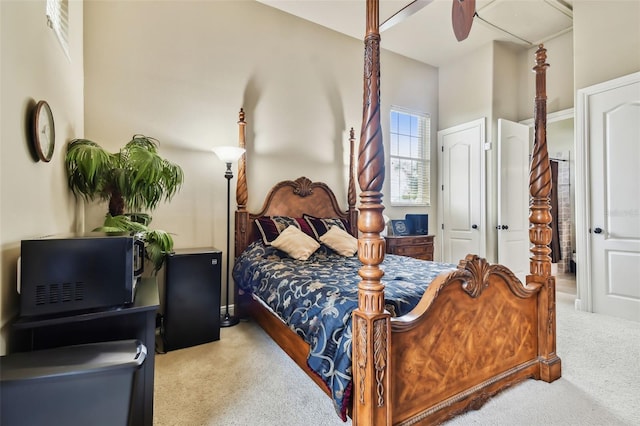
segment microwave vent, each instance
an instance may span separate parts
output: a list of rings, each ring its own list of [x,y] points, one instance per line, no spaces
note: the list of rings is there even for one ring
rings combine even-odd
[[[63,283],[62,286],[62,302],[67,302],[73,300],[72,297],[72,287],[71,283]]]
[[[75,292],[74,301],[80,301],[84,300],[85,292],[84,283],[82,282],[76,282],[75,285]]]
[[[80,301],[84,300],[84,287],[83,282],[67,283],[54,283],[46,285],[39,285],[36,287],[35,298],[35,304],[38,305],[55,304],[67,302]]]
[[[53,304],[61,302],[59,285],[57,283],[55,284],[51,284],[49,291],[49,304]]]
[[[36,297],[36,305],[42,305],[46,304],[46,293],[47,293],[45,285],[38,285],[36,288],[36,293],[35,291]]]

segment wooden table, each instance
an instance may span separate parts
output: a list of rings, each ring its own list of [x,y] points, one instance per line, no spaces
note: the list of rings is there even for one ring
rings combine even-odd
[[[408,236],[386,236],[386,253],[406,256],[424,260],[428,260],[433,261],[434,246],[433,245],[434,235],[410,235]]]

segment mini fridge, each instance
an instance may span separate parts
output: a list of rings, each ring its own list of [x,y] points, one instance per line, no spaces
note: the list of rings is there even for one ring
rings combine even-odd
[[[220,336],[221,252],[214,248],[199,248],[195,249],[180,249],[168,255],[166,260],[165,271],[164,296],[161,301],[160,344],[164,352],[188,347],[219,340]]]

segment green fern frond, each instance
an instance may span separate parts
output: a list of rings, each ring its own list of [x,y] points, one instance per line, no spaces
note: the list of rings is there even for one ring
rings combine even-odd
[[[153,211],[161,200],[170,201],[182,186],[184,175],[181,167],[161,157],[158,152],[159,144],[158,140],[137,133],[118,153],[111,154],[94,142],[86,139],[75,139],[68,144],[65,162],[70,190],[76,195],[88,201],[97,199],[111,202],[109,208],[113,214],[107,214],[103,225],[94,231],[117,233],[141,234],[145,240],[146,255],[154,263],[155,273],[162,265],[165,255],[173,249],[173,238],[164,231],[148,229],[152,217],[142,211]],[[123,207],[132,213],[121,214]]]
[[[170,253],[173,249],[174,242],[170,234],[162,230],[153,230],[144,234],[144,238],[146,243],[145,250],[145,255],[154,265],[154,273],[156,273],[161,267],[166,254]]]

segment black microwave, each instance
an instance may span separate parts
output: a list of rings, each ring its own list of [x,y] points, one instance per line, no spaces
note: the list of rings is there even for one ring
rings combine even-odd
[[[77,311],[103,309],[131,304],[134,300],[136,283],[143,271],[144,259],[144,243],[136,237],[127,235],[110,235],[99,233],[88,233],[79,235],[55,236],[21,241],[21,253],[19,263],[18,290],[20,294],[20,316],[28,316],[54,314]]]

